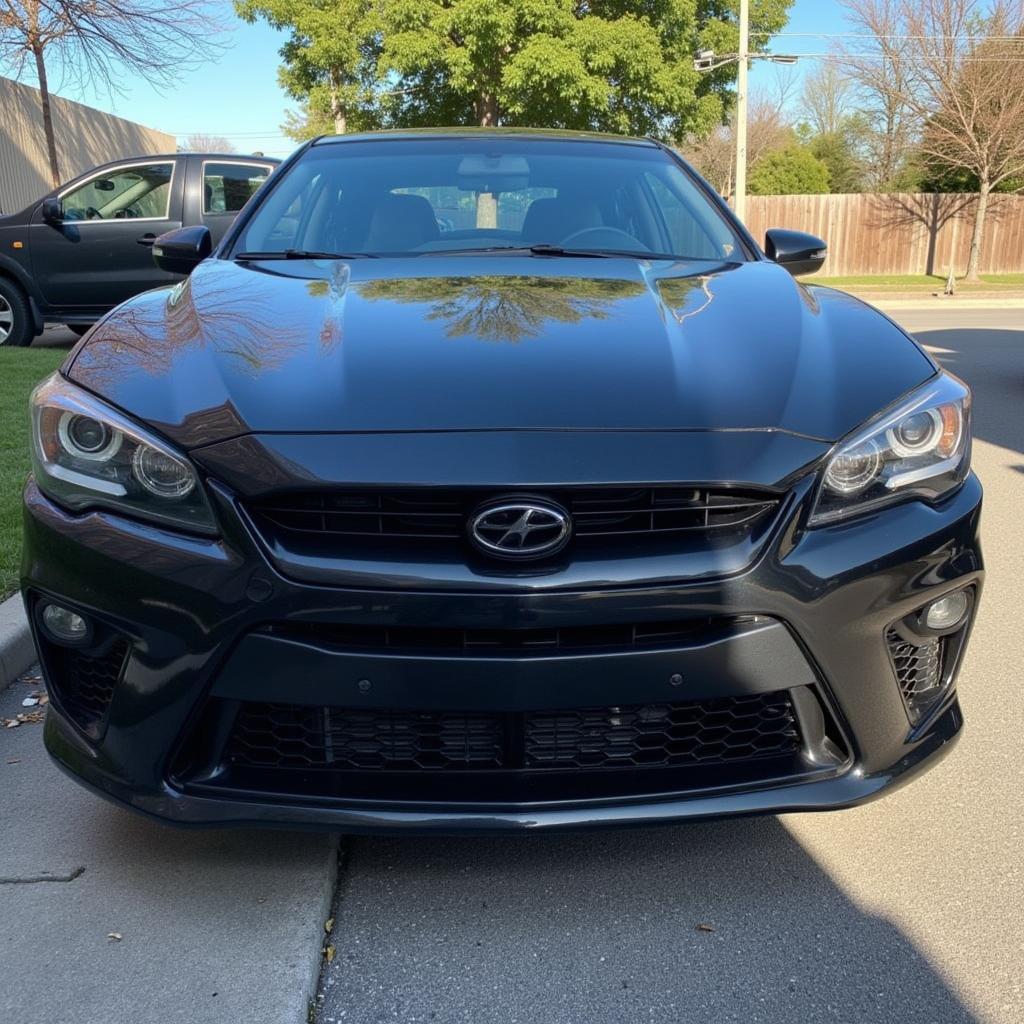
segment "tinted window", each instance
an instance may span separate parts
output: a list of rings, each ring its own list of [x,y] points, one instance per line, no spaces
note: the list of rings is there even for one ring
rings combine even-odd
[[[381,140],[313,145],[283,176],[253,216],[234,247],[235,251],[280,251],[290,248],[329,252],[398,255],[479,248],[512,247],[545,243],[591,250],[703,259],[743,259],[742,249],[730,226],[687,174],[668,154],[655,146],[519,138],[499,136],[441,140]]]
[[[167,218],[173,163],[167,162],[113,169],[66,193],[62,198],[65,220],[125,219],[130,218]]]
[[[203,169],[204,201],[203,214],[238,213],[251,196],[269,175],[271,168],[267,166],[224,162],[226,163],[205,163]]]

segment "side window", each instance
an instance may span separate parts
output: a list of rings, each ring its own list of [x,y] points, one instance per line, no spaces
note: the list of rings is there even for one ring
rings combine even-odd
[[[707,223],[704,218],[699,219],[694,213],[695,208],[703,210],[702,206],[688,204],[684,195],[678,193],[659,177],[645,171],[645,179],[649,188],[656,214],[664,225],[670,252],[676,255],[704,259],[719,259],[730,255],[734,248],[734,241],[724,225],[716,222]],[[686,187],[693,187],[686,181]]]
[[[62,199],[65,220],[98,220],[140,218],[167,219],[168,213],[173,162],[133,166],[110,170],[65,194]]]
[[[203,214],[235,214],[240,211],[251,196],[268,177],[272,168],[264,165],[229,163],[205,163],[203,167]]]

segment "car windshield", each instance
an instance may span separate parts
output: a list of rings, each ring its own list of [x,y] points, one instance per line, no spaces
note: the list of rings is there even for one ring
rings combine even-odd
[[[637,257],[737,261],[745,258],[737,235],[689,174],[664,151],[652,145],[494,135],[480,138],[390,139],[315,143],[286,171],[233,243],[234,256],[402,256],[449,252],[545,251],[552,255],[633,255]]]

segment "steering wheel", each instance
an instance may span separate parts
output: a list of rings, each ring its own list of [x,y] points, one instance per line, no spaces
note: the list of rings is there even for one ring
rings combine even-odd
[[[649,252],[650,248],[624,230],[608,226],[598,226],[587,228],[574,232],[563,239],[559,244],[566,248],[583,245],[606,246],[610,248],[623,248],[636,249]],[[629,244],[623,246],[623,241]]]
[[[86,219],[102,219],[102,214],[94,207],[88,205],[85,210]]]

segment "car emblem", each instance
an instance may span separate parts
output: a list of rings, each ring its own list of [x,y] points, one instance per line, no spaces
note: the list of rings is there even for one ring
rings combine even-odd
[[[557,552],[567,543],[571,532],[571,521],[567,511],[551,503],[529,500],[508,501],[487,505],[470,518],[469,533],[475,544],[486,553],[505,558],[537,558]]]

